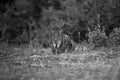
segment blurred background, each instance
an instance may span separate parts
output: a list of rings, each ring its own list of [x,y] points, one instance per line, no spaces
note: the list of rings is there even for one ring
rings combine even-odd
[[[41,45],[42,47],[47,48],[49,48],[47,47],[59,49],[58,48],[66,47],[66,49],[69,47],[73,47],[74,44],[80,44],[83,42],[87,43],[87,44],[91,43],[95,45],[94,48],[103,47],[117,46],[120,45],[120,35],[119,37],[120,31],[120,4],[119,0],[79,0],[29,0],[1,0],[0,3],[0,43],[6,43],[13,46],[18,45],[16,46],[31,44],[35,46],[37,44]],[[59,47],[53,46],[53,43],[57,45],[58,45],[59,42]],[[70,42],[73,41],[74,43]]]

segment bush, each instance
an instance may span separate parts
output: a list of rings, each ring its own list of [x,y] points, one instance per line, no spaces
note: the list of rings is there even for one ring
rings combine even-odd
[[[89,37],[89,42],[94,44],[96,48],[97,47],[107,47],[107,37],[106,37],[104,32],[102,31],[103,32],[99,31],[93,31],[88,33],[90,34],[88,35]]]
[[[116,46],[120,45],[120,28],[116,28],[112,31],[114,32],[110,34],[112,35],[109,36],[109,39],[110,45],[115,46]]]

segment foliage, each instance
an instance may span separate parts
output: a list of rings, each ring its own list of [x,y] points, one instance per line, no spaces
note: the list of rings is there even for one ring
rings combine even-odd
[[[69,36],[71,40],[72,38],[73,40],[73,35],[76,30],[79,32],[83,30],[88,30],[89,28],[89,41],[92,42],[97,46],[101,46],[104,44],[102,42],[107,43],[106,42],[106,31],[112,26],[114,26],[114,28],[119,27],[120,27],[119,20],[120,19],[119,12],[120,14],[119,7],[119,0],[79,0],[32,0],[8,0],[5,1],[1,1],[0,4],[1,9],[0,12],[0,23],[1,37],[7,40],[11,39],[13,41],[17,39],[18,40],[20,39],[21,41],[23,40],[19,38],[19,36],[22,36],[28,43],[33,44],[35,42],[39,44],[49,43],[53,39],[62,37],[61,35],[57,35],[57,37],[54,37],[56,36],[51,34],[54,34],[59,33],[63,35],[64,34]],[[9,34],[8,32],[7,34],[7,30],[11,30],[12,28],[13,32],[21,32],[20,34],[16,34],[15,38],[12,39],[12,37],[13,33]],[[111,39],[113,35],[112,35],[109,37],[108,37],[112,43],[113,39]],[[10,37],[5,37],[5,35],[9,36]],[[82,36],[80,35],[79,37],[81,38]],[[115,32],[114,37],[116,34]],[[101,43],[103,44],[101,45],[100,45]],[[117,40],[119,39],[114,39]]]
[[[111,46],[119,46],[120,44],[120,28],[115,28],[113,33],[110,35],[109,39]]]
[[[96,47],[107,47],[107,37],[104,32],[102,32],[99,30],[95,31],[93,31],[89,32],[89,42],[92,42],[95,46]]]

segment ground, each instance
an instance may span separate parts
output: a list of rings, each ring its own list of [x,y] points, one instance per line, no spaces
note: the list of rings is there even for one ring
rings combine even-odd
[[[120,51],[120,47],[114,47],[109,49],[103,48],[98,49],[94,50],[88,50],[78,51],[71,53],[66,53],[58,55],[54,55],[51,53],[51,49],[44,49],[39,47],[35,48],[32,47],[34,46],[23,47],[23,46],[20,48],[4,46],[2,44],[2,46],[0,49],[0,80],[118,80],[120,79],[119,75],[120,75],[120,57],[119,53]]]

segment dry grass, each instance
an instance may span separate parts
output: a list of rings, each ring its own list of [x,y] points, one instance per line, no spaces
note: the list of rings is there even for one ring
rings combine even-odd
[[[0,80],[119,80],[119,78],[120,70],[118,73],[120,61],[119,56],[119,47],[108,49],[103,48],[96,50],[82,50],[82,51],[77,48],[79,50],[72,53],[65,53],[58,55],[53,55],[51,51],[51,49],[44,49],[39,47],[35,48],[34,48],[32,46],[21,48],[6,48],[1,48],[1,54],[2,56],[0,58]],[[7,55],[2,55],[4,54],[9,54]]]

